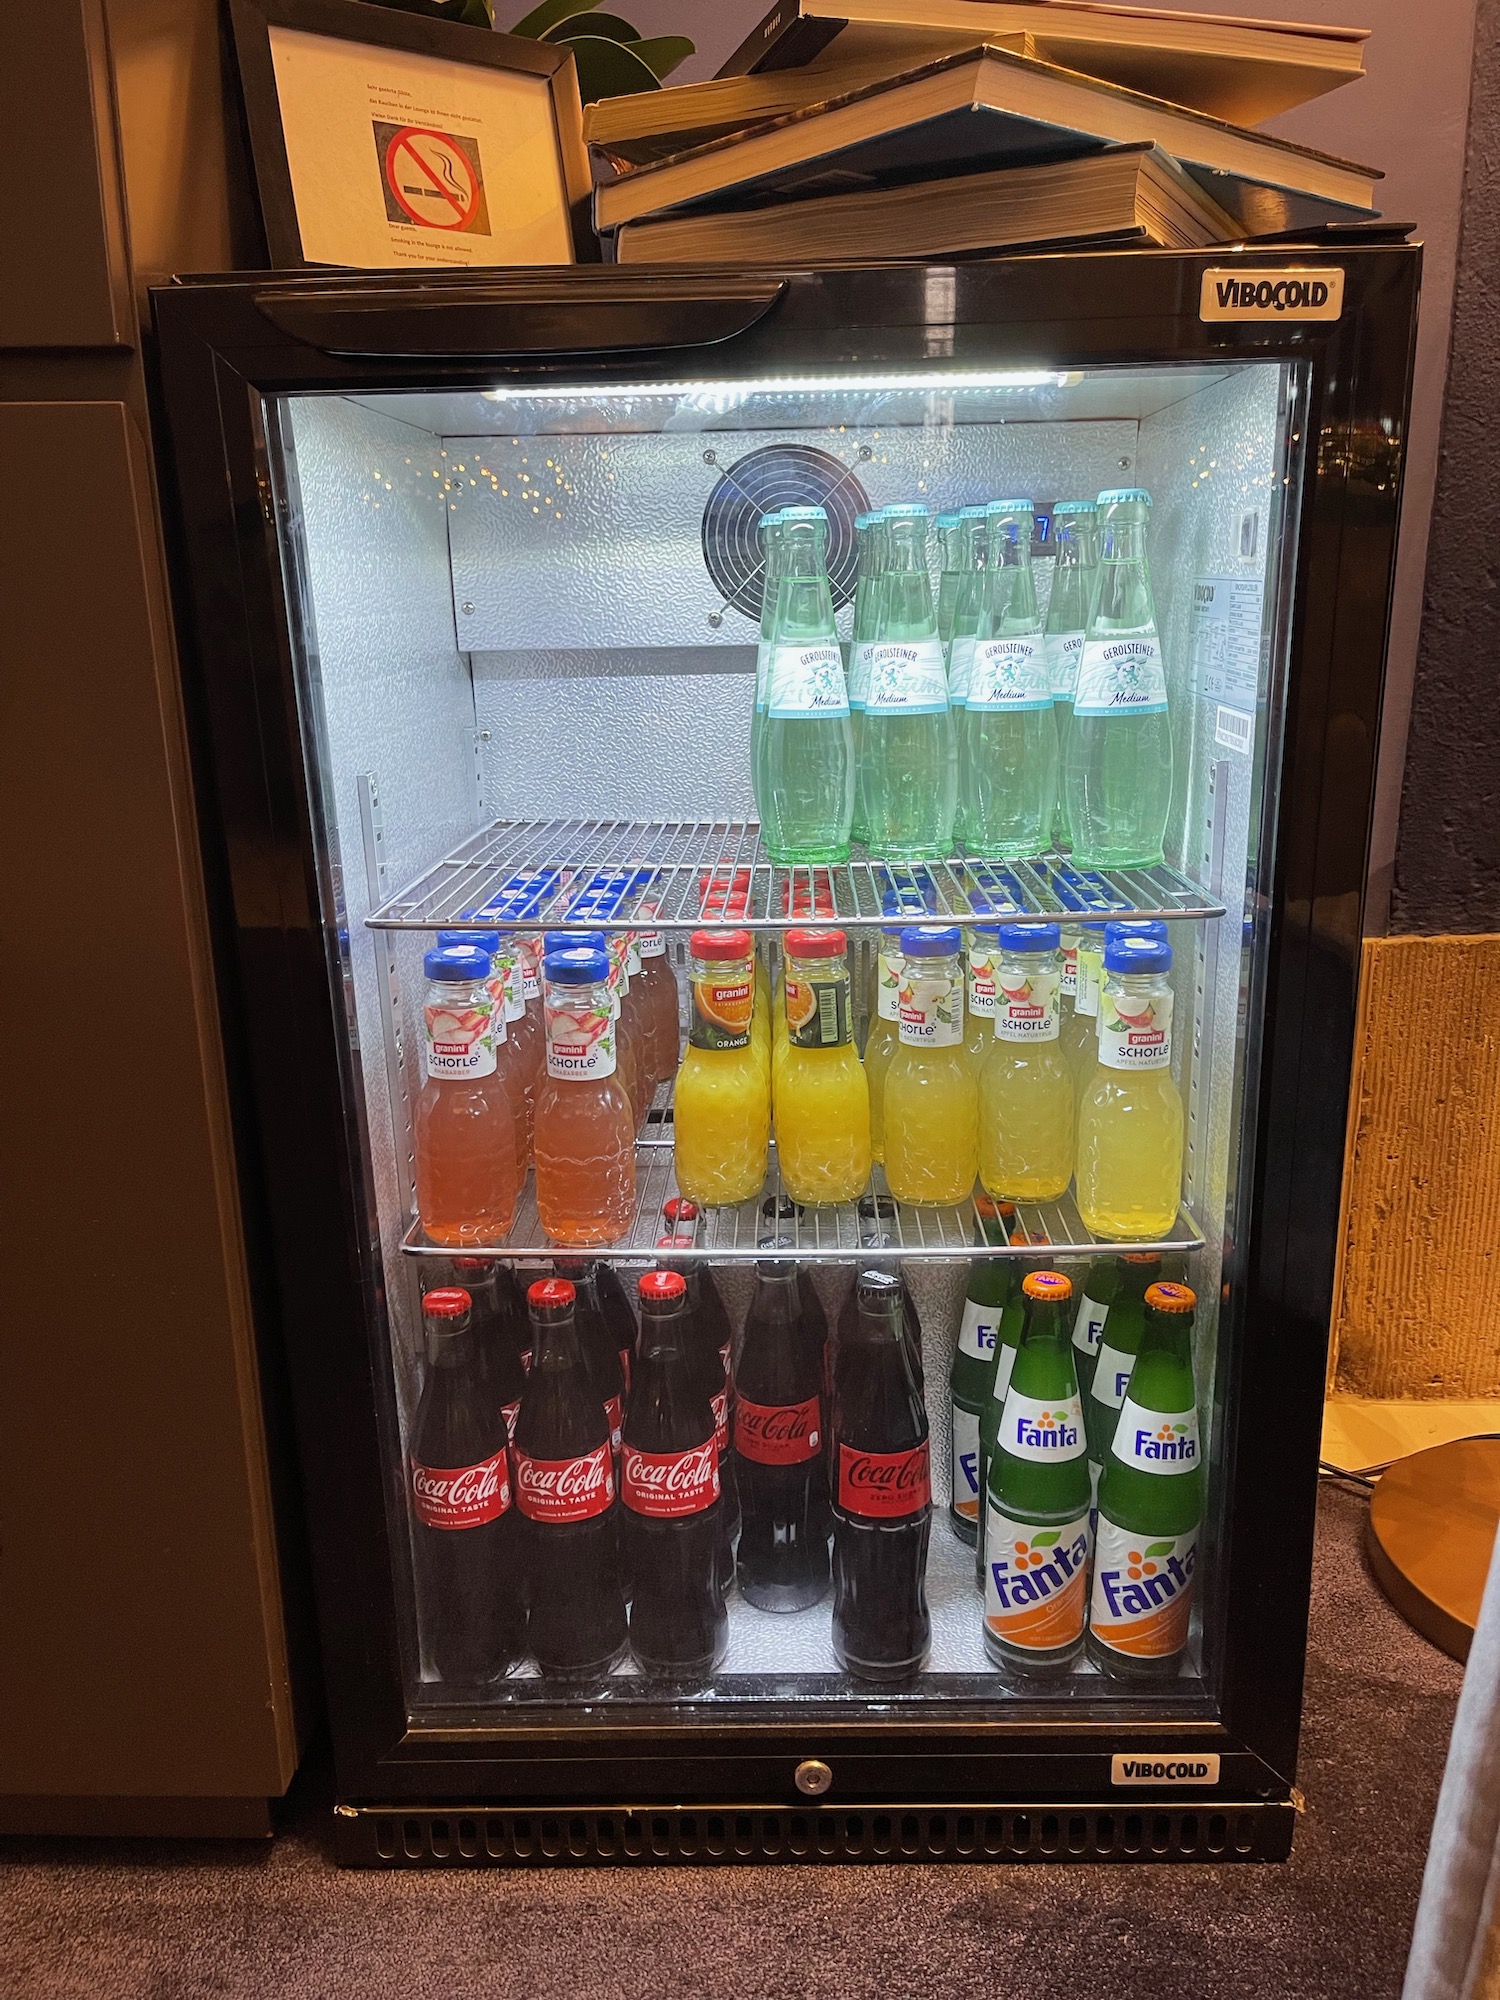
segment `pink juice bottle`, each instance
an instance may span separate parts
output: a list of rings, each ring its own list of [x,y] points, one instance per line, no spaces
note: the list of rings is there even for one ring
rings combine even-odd
[[[489,984],[490,961],[485,952],[466,945],[436,947],[425,955],[426,992],[423,1015],[426,1078],[418,1101],[415,1122],[415,1173],[418,1216],[429,1241],[451,1248],[466,1249],[497,1244],[512,1226],[520,1183],[517,1162],[518,1098],[497,1058],[496,1024]]]
[[[607,951],[594,945],[572,946],[546,954],[543,983],[547,1047],[546,1074],[537,1102],[534,1153],[538,1214],[551,1240],[574,1248],[617,1242],[629,1227],[635,1204],[634,1117],[631,1102],[618,1074],[618,1038]]]

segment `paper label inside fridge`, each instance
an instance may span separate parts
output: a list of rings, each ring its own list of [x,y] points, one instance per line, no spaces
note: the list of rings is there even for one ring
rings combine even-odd
[[[1201,697],[1216,708],[1215,741],[1243,755],[1251,754],[1261,666],[1264,583],[1258,575],[1229,577],[1202,576],[1193,585],[1193,616],[1190,640],[1193,684]]]
[[[1011,1517],[989,1500],[985,1520],[984,1614],[986,1626],[995,1636],[1016,1647],[1045,1654],[1073,1644],[1082,1636],[1086,1607],[1085,1581],[1089,1546],[1089,1518],[1086,1512],[1059,1526],[1039,1527]]]
[[[904,967],[898,1002],[899,1038],[906,1045],[934,1047],[954,1046],[963,1039],[963,1001],[961,984],[947,975],[919,973],[914,968],[921,961],[913,961],[912,967]]]
[[[1012,973],[998,973],[999,994],[995,1017],[996,1032],[999,1039],[1010,1042],[1037,1042],[1057,1039],[1059,1034],[1061,972],[1050,968],[1041,968],[1019,975]]]
[[[1100,1063],[1110,1068],[1135,1071],[1170,1067],[1173,994],[1164,988],[1147,997],[1116,994],[1106,987],[1100,992],[1098,1016],[1098,1053]],[[1133,1012],[1121,1012],[1121,1002]]]
[[[1039,1399],[1021,1394],[1012,1387],[1008,1390],[997,1443],[1009,1456],[1038,1463],[1059,1463],[1082,1457],[1086,1449],[1082,1409],[1078,1397]]]
[[[621,1493],[624,1506],[631,1511],[655,1519],[679,1518],[702,1511],[719,1499],[720,1487],[715,1440],[711,1438],[683,1452],[649,1453],[625,1443],[621,1453]]]
[[[996,977],[991,949],[976,942],[967,951],[967,974],[966,1001],[969,1014],[978,1017],[993,1018],[998,1007]]]
[[[1332,321],[1341,317],[1345,276],[1341,267],[1285,268],[1268,269],[1205,269],[1200,284],[1200,320],[1213,322],[1282,319]]]
[[[461,1009],[437,1003],[424,1006],[424,1019],[427,1072],[431,1078],[464,1079],[488,1076],[496,1071],[495,1028],[492,999],[487,995],[484,1004]]]
[[[893,1519],[914,1515],[930,1503],[929,1441],[925,1440],[905,1450],[888,1453],[864,1451],[840,1442],[838,1451],[837,1504],[846,1513],[868,1518]]]
[[[1074,705],[1075,718],[1164,712],[1167,706],[1166,684],[1160,645],[1155,633],[1138,633],[1123,637],[1111,636],[1086,640],[1081,653]]]
[[[1136,1657],[1164,1658],[1179,1652],[1186,1642],[1197,1551],[1197,1528],[1181,1536],[1149,1536],[1120,1526],[1100,1512],[1096,1530],[1090,1623],[1095,1639],[1117,1651]]]
[[[848,703],[840,649],[836,644],[802,646],[784,644],[775,646],[768,667],[767,713],[772,720],[792,719],[810,715],[833,718],[848,715]]]
[[[425,1467],[413,1459],[411,1466],[413,1503],[418,1520],[427,1527],[451,1531],[483,1525],[505,1513],[512,1504],[507,1451],[504,1446],[489,1458],[466,1468]]]
[[[948,707],[948,687],[941,644],[935,634],[922,640],[877,642],[871,646],[865,706],[868,713],[912,714],[941,713]]]
[[[999,1323],[999,1309],[967,1299],[964,1303],[958,1341],[958,1353],[987,1362],[994,1355]]]
[[[1040,634],[981,639],[975,643],[967,696],[968,708],[982,710],[1027,711],[1050,709],[1053,698],[1051,681]]]
[[[1196,1469],[1201,1461],[1197,1409],[1165,1413],[1141,1408],[1127,1393],[1122,1403],[1113,1442],[1112,1457],[1131,1469],[1163,1476],[1178,1475]]]

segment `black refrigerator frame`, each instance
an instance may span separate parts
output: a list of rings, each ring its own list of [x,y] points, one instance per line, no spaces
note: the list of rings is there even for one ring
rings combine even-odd
[[[293,1382],[337,1777],[340,1854],[350,1862],[1022,1858],[1278,1858],[1290,1850],[1321,1422],[1368,842],[1420,265],[1417,247],[1364,242],[1227,251],[1098,253],[814,272],[634,271],[260,275],[192,280],[155,293],[162,450],[203,841],[218,899],[217,970],[233,1066],[240,1173],[262,1260],[262,1337],[283,1342]],[[1274,871],[1252,917],[1265,942],[1261,1046],[1247,1240],[1225,1245],[1225,1285],[1241,1292],[1240,1335],[1216,1376],[1227,1502],[1216,1567],[1228,1602],[1216,1713],[1094,1701],[1086,1718],[989,1715],[652,1721],[596,1711],[584,1728],[508,1716],[479,1727],[412,1721],[403,1693],[370,1316],[381,1278],[349,1144],[338,1009],[345,969],[320,907],[318,810],[306,781],[262,397],[285,392],[466,388],[554,380],[635,383],[925,365],[1062,368],[1235,359],[1304,362],[1310,380],[1280,780],[1270,805]],[[1310,263],[1345,274],[1338,319],[1200,320],[1200,279],[1207,268],[1306,269]],[[1160,1783],[1117,1785],[1121,1754],[1160,1761]],[[1215,1783],[1172,1784],[1178,1762],[1218,1758]]]

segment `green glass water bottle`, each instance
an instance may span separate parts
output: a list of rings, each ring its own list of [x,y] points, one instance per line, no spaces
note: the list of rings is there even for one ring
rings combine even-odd
[[[951,853],[956,796],[956,749],[942,648],[938,634],[926,559],[927,509],[919,503],[906,503],[885,509],[886,567],[870,664],[862,731],[861,778],[870,852],[885,859],[910,860],[942,858]]]
[[[825,562],[827,519],[822,507],[783,509],[777,606],[767,671],[767,699],[764,729],[764,838],[772,859],[779,862],[835,862],[848,859],[855,772],[846,687]]]

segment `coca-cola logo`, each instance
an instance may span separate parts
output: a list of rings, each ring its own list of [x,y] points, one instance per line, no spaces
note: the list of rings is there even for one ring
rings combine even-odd
[[[504,1513],[510,1507],[512,1495],[505,1447],[485,1461],[463,1468],[431,1468],[412,1460],[411,1473],[414,1508],[420,1521],[426,1526],[449,1530],[480,1526]]]
[[[623,1503],[634,1512],[656,1518],[674,1518],[700,1512],[719,1498],[718,1452],[714,1437],[681,1453],[647,1453],[627,1443],[622,1448],[621,1485]]]
[[[919,1445],[894,1453],[865,1452],[840,1444],[838,1492],[840,1508],[857,1515],[891,1518],[913,1515],[930,1504],[929,1446],[925,1439]]]
[[[522,1514],[530,1520],[551,1523],[580,1521],[605,1512],[615,1496],[610,1445],[604,1442],[588,1454],[568,1460],[542,1460],[516,1452],[516,1498]]]
[[[758,1464],[785,1465],[805,1462],[816,1457],[821,1445],[821,1409],[819,1397],[815,1395],[798,1404],[781,1406],[763,1406],[739,1396],[734,1410],[734,1443],[740,1455]]]

